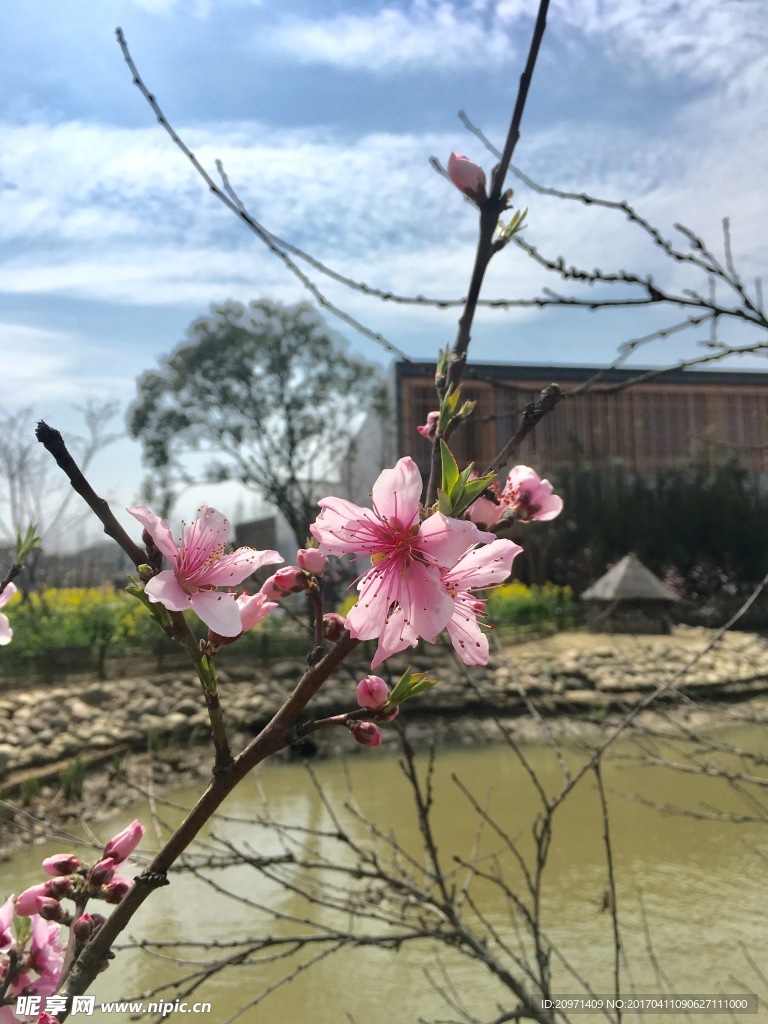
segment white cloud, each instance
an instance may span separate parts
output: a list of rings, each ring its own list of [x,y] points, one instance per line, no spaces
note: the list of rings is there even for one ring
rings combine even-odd
[[[473,3],[468,9],[440,0],[416,0],[406,8],[387,5],[370,14],[339,14],[323,19],[286,18],[267,35],[269,45],[302,63],[325,63],[348,69],[362,69],[374,72],[390,72],[408,68],[449,68],[475,66],[509,60],[513,52],[510,39],[497,25],[489,29],[477,18],[485,4]]]
[[[521,22],[529,26],[536,7],[526,0],[500,0],[462,4],[440,0],[412,0],[399,6],[388,2],[362,13],[307,17],[287,17],[266,35],[269,45],[300,63],[317,63],[378,73],[420,68],[443,69],[480,67],[509,62],[528,39],[520,33]],[[730,89],[748,88],[752,92],[763,87],[767,65],[768,8],[762,0],[744,0],[726,5],[720,0],[698,0],[695,4],[670,0],[571,0],[550,10],[547,32],[577,46],[579,36],[594,39],[604,48],[604,53],[636,78],[647,74],[649,64],[659,76],[681,75],[694,82],[722,82]]]

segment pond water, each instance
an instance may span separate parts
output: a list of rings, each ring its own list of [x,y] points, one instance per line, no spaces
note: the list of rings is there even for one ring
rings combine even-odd
[[[715,819],[721,814],[754,815],[738,788],[714,778],[636,762],[634,745],[624,742],[604,768],[618,906],[624,947],[623,984],[639,993],[659,992],[661,971],[668,990],[679,993],[767,993],[760,975],[768,966],[768,823],[734,823],[661,812],[646,802],[692,809]],[[426,942],[388,951],[365,946],[332,954],[247,1009],[238,1020],[279,1024],[300,1020],[323,1024],[370,1024],[465,1019],[443,996],[463,1002],[477,1020],[490,1021],[516,1001],[481,964],[442,946]],[[607,875],[601,805],[593,773],[585,775],[556,813],[542,889],[542,924],[563,958],[553,957],[552,971],[562,994],[582,991],[563,966],[564,960],[600,994],[613,991],[612,917],[605,909]],[[511,748],[499,743],[480,749],[441,749],[435,764],[433,824],[443,865],[474,859],[485,874],[503,873],[510,892],[520,890],[524,876],[502,838],[487,825],[478,838],[479,817],[454,775],[530,863],[533,849],[531,828],[542,807],[530,778]],[[228,941],[245,933],[258,937],[318,932],[306,919],[313,913],[330,929],[346,922],[346,915],[311,907],[295,892],[279,889],[250,866],[237,866],[210,876],[234,895],[225,895],[187,873],[147,901],[131,925],[130,939]],[[391,833],[418,865],[425,860],[412,798],[393,754],[378,750],[312,765],[326,800],[352,835],[370,844],[364,825],[345,806],[352,801],[385,836]],[[303,765],[268,763],[229,799],[219,820],[204,838],[209,854],[230,842],[263,855],[285,852],[277,835],[255,822],[266,815],[302,829],[336,829]],[[209,980],[188,999],[211,1001],[211,1014],[171,1014],[170,1020],[204,1019],[220,1024],[303,961],[321,951],[319,945],[292,959],[235,966]],[[188,962],[205,959],[201,949],[185,949],[180,965],[136,948],[121,951],[95,988],[97,999],[131,999],[193,969]],[[514,956],[527,948],[519,914],[496,886],[477,878],[469,891],[480,913]],[[0,866],[0,895],[40,880],[39,860],[64,847],[48,843],[19,854]],[[349,858],[343,844],[327,839],[308,842],[314,859],[326,854],[331,863],[318,873],[314,893],[321,902],[346,883],[333,870]],[[551,794],[562,785],[563,767],[548,747],[529,746],[523,751],[542,787]],[[140,849],[157,844],[147,803],[139,803],[97,830],[101,840],[137,816],[150,826]],[[768,750],[764,733],[755,728],[727,735],[745,748]],[[155,806],[157,826],[162,832],[180,819],[181,811],[160,801]],[[189,806],[197,794],[185,789],[164,795],[172,803]],[[120,1017],[97,1010],[91,1017],[73,1016],[70,1020],[114,1021]],[[585,752],[569,751],[564,760],[571,770],[584,761]],[[655,745],[654,751],[679,761],[680,749]],[[730,1016],[697,1016],[672,1019],[731,1020]],[[572,1018],[578,1022],[604,1019],[590,1014]],[[768,1020],[767,1010],[743,1020]],[[466,877],[461,870],[453,878],[460,886]],[[279,911],[279,921],[260,905]]]

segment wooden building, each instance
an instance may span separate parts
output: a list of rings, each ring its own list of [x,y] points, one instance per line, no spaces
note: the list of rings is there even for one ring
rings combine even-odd
[[[576,462],[588,467],[619,460],[629,472],[650,472],[702,452],[735,452],[745,467],[760,473],[768,473],[768,373],[751,372],[670,370],[633,384],[645,371],[620,369],[601,371],[585,367],[541,366],[472,363],[467,369],[462,397],[478,401],[476,412],[455,436],[452,446],[461,466],[474,459],[480,467],[488,464],[516,430],[521,412],[552,381],[568,396],[541,422],[521,446],[516,459],[547,475]],[[435,407],[434,364],[397,362],[390,372],[390,396],[394,428],[392,459],[408,454],[427,472],[431,447],[415,430]]]

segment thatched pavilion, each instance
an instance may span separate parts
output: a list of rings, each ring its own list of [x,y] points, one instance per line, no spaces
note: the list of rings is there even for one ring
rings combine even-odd
[[[588,627],[595,632],[668,634],[671,629],[671,614],[674,604],[679,601],[678,595],[645,567],[634,554],[628,554],[613,566],[581,595],[585,608]]]

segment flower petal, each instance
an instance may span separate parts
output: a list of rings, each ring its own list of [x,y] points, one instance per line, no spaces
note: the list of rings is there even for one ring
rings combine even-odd
[[[402,608],[395,606],[391,611],[379,638],[379,643],[371,664],[372,670],[389,657],[409,647],[415,647],[418,642],[419,637],[410,625],[405,622],[405,618]]]
[[[145,591],[151,602],[163,604],[169,611],[187,611],[191,606],[191,598],[189,593],[183,589],[172,570],[164,570],[147,582],[145,586]]]
[[[466,552],[451,569],[443,573],[442,579],[449,591],[460,590],[481,589],[502,584],[510,575],[513,559],[524,549],[510,540],[498,539],[489,544],[473,548]]]
[[[235,594],[231,593],[212,591],[199,591],[192,595],[190,602],[192,608],[203,622],[216,633],[223,637],[236,637],[243,631],[240,611],[237,604]]]
[[[0,607],[2,607],[10,601],[17,591],[15,583],[9,582],[6,586],[2,593],[0,593]]]
[[[372,499],[373,507],[378,517],[386,521],[395,521],[405,530],[409,529],[417,518],[423,485],[421,474],[416,464],[410,457],[406,456],[398,461],[394,468],[383,470],[372,488]]]
[[[125,509],[139,521],[152,538],[156,546],[175,567],[179,552],[178,547],[175,542],[169,527],[158,516],[144,505]]]
[[[489,646],[487,637],[480,628],[474,608],[477,602],[468,593],[460,593],[456,599],[454,613],[447,627],[453,646],[460,659],[467,665],[487,665],[489,658]]]
[[[448,568],[452,567],[456,562],[468,549],[481,542],[492,542],[496,535],[479,530],[475,524],[469,521],[449,518],[438,512],[428,518],[421,526],[416,543],[418,550],[436,565]]]
[[[222,556],[205,571],[205,586],[234,586],[244,581],[264,565],[283,562],[282,556],[275,550],[260,551],[249,547],[242,547],[229,554]]]
[[[402,577],[402,584],[399,590],[398,604],[402,607],[406,622],[416,634],[431,643],[435,642],[438,633],[446,627],[451,618],[454,608],[454,601],[447,593],[442,583],[438,567],[413,564]]]
[[[320,544],[320,550],[327,555],[338,555],[375,550],[375,536],[383,527],[373,512],[344,499],[329,497],[323,499],[318,503],[322,510],[316,522],[310,526],[310,531]]]
[[[5,614],[0,613],[0,647],[10,643],[13,635],[13,631],[10,625],[8,618]]]

